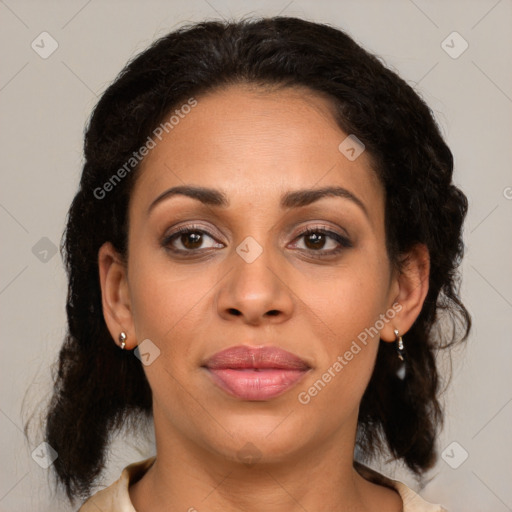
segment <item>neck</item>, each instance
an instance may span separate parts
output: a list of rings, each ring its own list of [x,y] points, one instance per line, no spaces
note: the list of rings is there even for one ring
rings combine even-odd
[[[143,477],[129,489],[131,501],[138,512],[153,512],[181,510],[191,512],[215,511],[236,512],[240,511],[299,512],[318,510],[364,512],[375,510],[397,512],[401,510],[401,500],[396,492],[369,482],[360,476],[353,466],[353,454],[357,416],[355,420],[318,446],[302,446],[301,450],[282,456],[274,456],[270,453],[260,453],[253,463],[245,462],[248,457],[241,457],[242,450],[233,454],[220,454],[203,448],[189,438],[173,430],[172,434],[155,431],[157,454],[155,462]],[[155,426],[163,423],[155,421]]]

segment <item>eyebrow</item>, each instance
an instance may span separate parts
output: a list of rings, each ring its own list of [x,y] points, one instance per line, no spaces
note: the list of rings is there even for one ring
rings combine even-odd
[[[304,189],[287,192],[281,196],[280,205],[281,208],[295,208],[307,206],[325,197],[339,197],[347,199],[351,201],[359,207],[369,220],[369,214],[363,202],[350,191],[342,187],[332,187],[327,187],[312,189]],[[225,194],[219,190],[199,186],[187,185],[171,187],[158,196],[151,204],[148,209],[148,215],[158,203],[177,195],[186,196],[197,200],[206,205],[224,208],[229,207],[230,203]]]

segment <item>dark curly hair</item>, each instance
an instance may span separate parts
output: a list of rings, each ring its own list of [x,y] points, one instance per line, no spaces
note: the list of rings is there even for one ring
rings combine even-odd
[[[402,256],[417,243],[426,244],[430,254],[429,290],[420,314],[404,338],[410,370],[403,381],[395,376],[398,361],[392,344],[381,342],[374,371],[360,405],[356,446],[362,460],[370,460],[388,450],[392,459],[401,460],[418,477],[433,466],[437,459],[436,438],[444,416],[440,405],[441,377],[436,366],[436,351],[467,339],[472,319],[458,296],[460,281],[458,270],[463,253],[462,226],[467,210],[467,197],[452,183],[453,158],[427,105],[405,81],[341,30],[330,26],[290,17],[272,17],[224,22],[208,21],[181,27],[154,42],[150,47],[130,61],[104,93],[92,114],[85,133],[85,159],[79,189],[71,204],[61,247],[69,281],[67,303],[68,331],[60,351],[52,397],[45,415],[45,440],[59,453],[53,467],[70,500],[87,496],[104,467],[111,434],[123,426],[151,419],[152,393],[139,360],[130,352],[120,350],[113,342],[103,316],[98,267],[98,249],[108,240],[127,259],[127,209],[139,165],[118,182],[105,200],[96,192],[127,162],[171,111],[188,99],[233,84],[248,84],[265,87],[304,87],[330,98],[339,127],[346,133],[355,135],[364,143],[385,191],[386,248],[391,262],[398,270],[404,263]]]

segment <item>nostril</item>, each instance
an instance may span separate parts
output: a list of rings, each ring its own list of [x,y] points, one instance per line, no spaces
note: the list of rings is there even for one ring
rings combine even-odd
[[[236,316],[240,316],[241,314],[241,312],[233,308],[229,308],[229,310],[228,310],[230,314],[234,314]]]

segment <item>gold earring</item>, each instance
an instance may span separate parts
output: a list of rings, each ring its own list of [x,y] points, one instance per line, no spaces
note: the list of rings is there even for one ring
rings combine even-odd
[[[126,345],[125,340],[126,342],[127,336],[125,332],[121,332],[119,335],[120,348],[123,350],[125,349]]]

